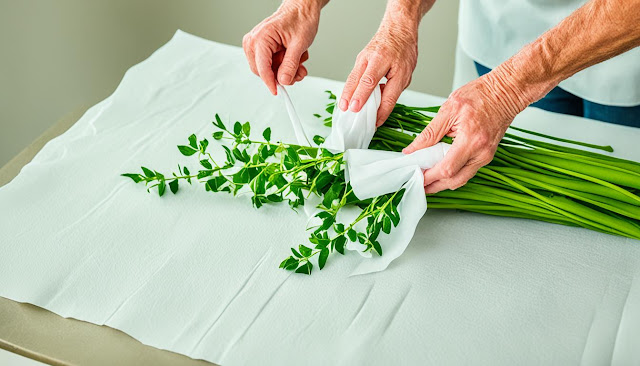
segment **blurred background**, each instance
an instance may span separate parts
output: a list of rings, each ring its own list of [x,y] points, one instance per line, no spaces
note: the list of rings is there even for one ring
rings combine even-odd
[[[113,93],[127,69],[146,58],[155,50],[167,42],[178,29],[212,40],[240,46],[243,35],[278,7],[280,0],[74,0],[0,0],[0,168],[64,115],[79,113]],[[332,0],[323,11],[319,32],[310,52],[310,59],[306,64],[311,75],[340,80],[346,80],[357,55],[375,32],[383,15],[386,0]],[[442,96],[448,96],[452,86],[457,25],[458,0],[440,0],[423,20],[420,33],[419,60],[410,89]]]

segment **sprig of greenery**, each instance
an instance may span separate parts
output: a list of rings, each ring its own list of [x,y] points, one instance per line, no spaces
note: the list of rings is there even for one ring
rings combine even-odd
[[[344,255],[347,242],[361,243],[364,252],[374,252],[382,256],[383,250],[378,238],[381,232],[388,234],[401,221],[397,208],[405,190],[365,200],[358,199],[345,179],[343,153],[335,154],[324,148],[304,146],[271,141],[271,128],[262,131],[262,140],[251,139],[251,124],[236,122],[229,129],[217,114],[212,123],[217,130],[211,135],[213,139],[222,142],[221,146],[225,153],[226,160],[221,162],[215,160],[208,150],[209,142],[206,138],[200,140],[195,134],[189,136],[187,145],[179,145],[178,149],[183,156],[196,156],[200,166],[196,174],[191,173],[187,167],[181,167],[168,178],[157,171],[142,167],[142,173],[127,173],[122,175],[131,179],[136,183],[145,183],[148,192],[156,186],[160,197],[165,194],[167,182],[172,193],[177,194],[181,180],[190,183],[194,180],[204,185],[206,192],[225,192],[235,196],[241,193],[250,193],[253,206],[259,208],[265,204],[286,202],[294,211],[305,203],[312,194],[322,198],[314,217],[320,224],[310,228],[309,242],[291,249],[292,255],[280,262],[280,268],[310,275],[314,266],[310,260],[316,256],[318,268],[323,269],[329,257],[335,252]],[[338,222],[338,212],[347,205],[356,205],[363,210],[354,221],[347,224]],[[324,141],[319,135],[313,141],[319,145]]]

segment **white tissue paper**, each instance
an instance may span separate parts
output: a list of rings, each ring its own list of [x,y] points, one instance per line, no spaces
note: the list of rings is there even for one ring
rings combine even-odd
[[[224,121],[251,121],[253,136],[270,126],[274,140],[296,141],[282,99],[273,98],[259,78],[250,73],[242,48],[211,42],[179,31],[172,40],[142,63],[131,68],[113,94],[95,106],[65,133],[49,142],[12,182],[0,188],[0,297],[34,304],[57,314],[119,329],[145,344],[224,365],[375,365],[472,364],[493,365],[538,364],[630,365],[640,360],[640,246],[637,241],[582,229],[534,221],[443,210],[426,212],[407,251],[385,270],[364,276],[349,276],[358,265],[368,262],[357,255],[338,256],[308,277],[277,268],[292,246],[306,242],[305,218],[284,205],[266,205],[257,211],[247,198],[207,192],[199,185],[183,185],[177,195],[156,196],[119,174],[138,171],[142,165],[164,172],[175,170],[178,163],[195,171],[197,159],[181,156],[177,149],[191,133],[207,138],[214,130],[210,123],[218,112]],[[615,142],[616,156],[639,161],[640,130],[532,109],[522,112],[514,122],[520,127],[600,144]],[[325,109],[327,89],[339,92],[344,83],[309,76],[289,89],[308,135],[327,134],[329,130],[311,115]],[[400,98],[405,105],[436,105],[444,99],[406,90]],[[226,159],[219,142],[211,140],[210,150],[215,159]]]
[[[401,219],[398,226],[392,229],[390,234],[381,233],[378,240],[383,250],[383,256],[372,256],[370,252],[362,252],[366,246],[351,242],[347,244],[347,249],[359,252],[366,259],[355,268],[351,275],[365,274],[385,270],[391,262],[402,254],[414,235],[416,226],[427,209],[427,201],[424,192],[423,171],[432,167],[444,158],[450,146],[443,142],[407,155],[400,152],[380,151],[367,149],[375,133],[377,113],[381,99],[381,89],[378,85],[360,111],[356,113],[349,110],[343,112],[336,106],[333,113],[331,131],[321,146],[333,152],[346,152],[344,158],[347,164],[345,175],[346,180],[351,183],[355,195],[362,200],[406,189],[398,208]],[[304,144],[307,139],[302,125],[285,87],[279,86],[285,101],[288,113],[299,143]],[[305,207],[305,211],[311,218],[318,210],[314,208],[321,200],[315,196]],[[357,210],[350,210],[339,218],[352,221],[357,215]]]
[[[376,125],[375,127],[377,113],[381,100],[381,91],[379,86],[377,86],[360,111],[356,113],[349,110],[343,112],[339,107],[335,106],[332,118],[332,125],[330,134],[326,138],[322,146],[333,152],[342,152],[351,149],[367,149],[376,131]]]

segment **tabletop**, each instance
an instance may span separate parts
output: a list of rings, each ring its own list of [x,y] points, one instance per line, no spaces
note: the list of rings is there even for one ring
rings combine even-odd
[[[361,259],[350,254],[310,277],[293,276],[272,266],[295,240],[304,240],[304,218],[279,207],[253,210],[248,204],[188,188],[179,195],[157,199],[117,175],[143,163],[175,165],[175,146],[191,133],[207,132],[213,111],[251,121],[256,129],[272,126],[276,137],[289,142],[292,136],[282,102],[267,96],[258,79],[248,75],[241,50],[179,34],[175,40],[129,71],[113,96],[91,109],[62,137],[52,140],[15,180],[0,190],[0,203],[13,211],[0,225],[0,238],[13,244],[6,247],[0,295],[41,305],[62,315],[110,326],[104,327],[62,318],[35,307],[3,300],[0,315],[9,319],[0,336],[5,348],[48,357],[50,362],[91,364],[116,362],[113,357],[129,354],[123,363],[160,352],[146,344],[226,364],[268,363],[281,364],[296,358],[315,364],[385,363],[586,364],[619,363],[637,359],[640,289],[640,250],[635,241],[580,229],[527,220],[500,218],[454,211],[426,212],[406,253],[384,271],[364,276],[347,276]],[[617,156],[639,160],[638,130],[528,108],[513,122],[518,126],[599,144],[613,144]],[[342,83],[311,77],[290,90],[302,117],[323,110],[325,89],[339,90]],[[439,103],[443,99],[407,90],[400,102],[416,105]],[[233,223],[240,219],[251,222],[251,230],[238,230]],[[47,313],[51,320],[27,321],[25,313],[32,319]],[[28,277],[18,264],[25,260],[31,266]],[[100,343],[114,333],[109,351]],[[83,328],[88,333],[74,333],[73,327]]]

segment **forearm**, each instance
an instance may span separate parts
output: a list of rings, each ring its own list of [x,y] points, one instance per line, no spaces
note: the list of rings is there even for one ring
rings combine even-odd
[[[323,7],[328,4],[329,0],[283,0],[281,7],[292,6],[298,8],[301,12],[309,14],[318,15]]]
[[[541,98],[558,84],[581,70],[625,52],[640,45],[640,0],[592,0],[566,18],[556,26],[545,33],[532,43],[526,46],[513,57],[495,69],[495,76],[506,81],[502,86],[507,89],[512,88],[511,92],[516,93],[512,101],[516,109],[521,109]]]
[[[435,0],[389,0],[386,9],[384,17],[381,26],[392,24],[403,27],[407,31],[413,32],[417,33],[418,27],[422,18],[431,8],[435,2]]]

